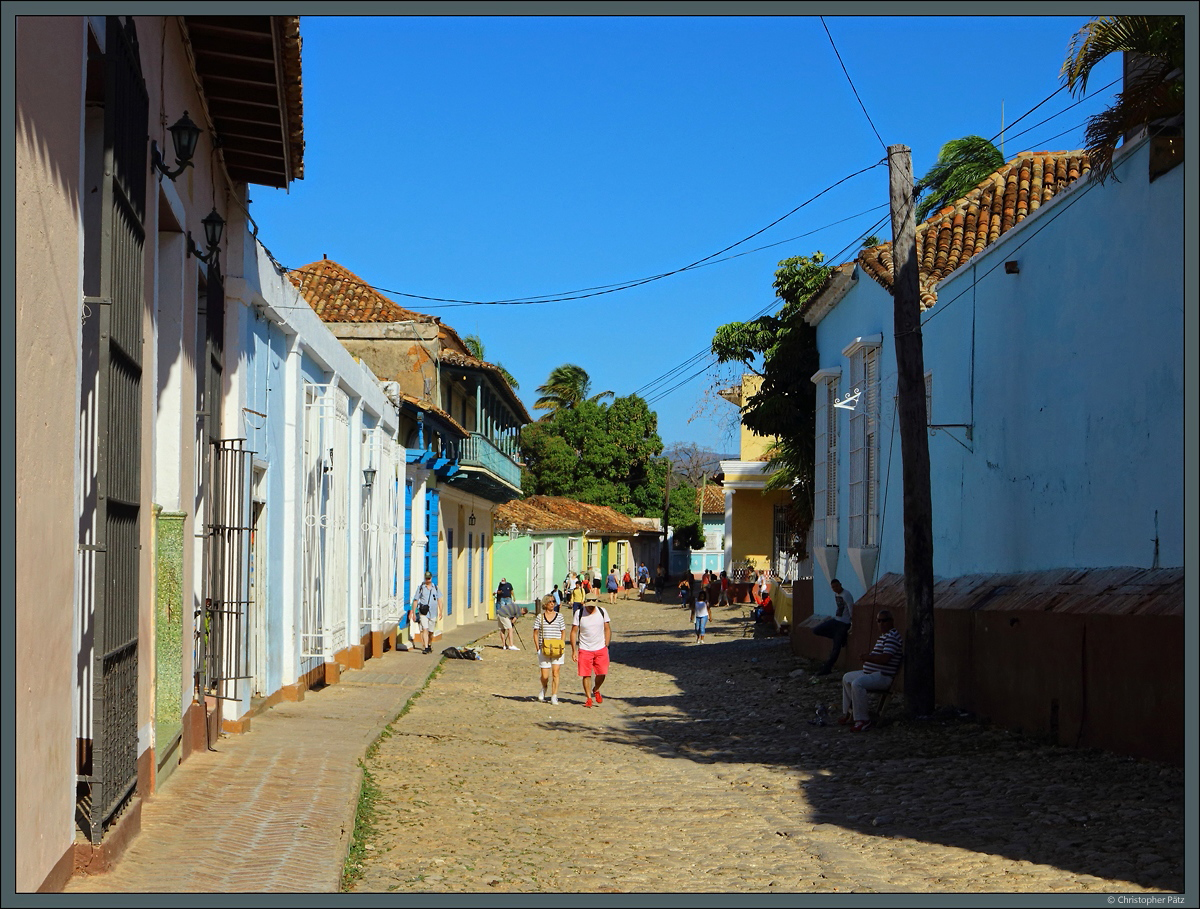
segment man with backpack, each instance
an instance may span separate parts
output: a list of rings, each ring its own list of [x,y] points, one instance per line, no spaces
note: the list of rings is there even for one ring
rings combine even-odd
[[[519,650],[513,639],[513,620],[519,616],[528,613],[524,607],[518,609],[513,600],[513,587],[503,576],[495,594],[496,598],[496,613],[500,634],[500,643],[501,649],[510,650]]]
[[[611,635],[611,628],[608,613],[594,600],[589,600],[574,616],[570,637],[573,660],[577,665],[585,696],[585,707],[602,704],[603,700],[600,690],[608,672],[609,664],[608,648]]]
[[[412,603],[411,622],[414,644],[423,639],[422,654],[430,654],[432,650],[432,642],[440,612],[440,600],[437,588],[432,579],[432,573],[426,570],[423,582],[418,589]]]

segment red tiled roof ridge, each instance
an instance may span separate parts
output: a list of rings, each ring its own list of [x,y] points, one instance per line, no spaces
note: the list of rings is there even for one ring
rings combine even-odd
[[[985,178],[963,197],[937,211],[916,227],[921,308],[926,310],[937,303],[936,286],[941,280],[998,240],[1004,234],[1089,171],[1090,165],[1086,152],[1078,151],[1023,152]],[[880,285],[891,292],[894,271],[892,243],[888,241],[860,252],[855,262]]]
[[[334,260],[324,258],[290,271],[288,278],[323,320],[330,322],[371,322],[438,321],[432,317],[405,309],[382,295],[363,279]]]
[[[551,515],[579,522],[580,529],[611,533],[628,533],[635,534],[641,530],[630,517],[610,507],[581,502],[564,496],[554,496],[534,495],[520,501]]]

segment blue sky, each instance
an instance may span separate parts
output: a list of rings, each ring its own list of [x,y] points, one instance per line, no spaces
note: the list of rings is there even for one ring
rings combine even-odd
[[[1063,91],[1014,124],[1056,91],[1069,41],[1087,17],[825,17],[829,31],[866,112],[860,106],[819,17],[308,17],[302,17],[305,177],[286,192],[252,186],[252,211],[263,241],[281,263],[294,268],[328,255],[409,309],[437,315],[463,335],[479,334],[489,361],[503,364],[519,382],[518,393],[530,410],[552,367],[571,361],[589,371],[595,391],[642,394],[657,412],[662,439],[735,452],[735,409],[710,393],[737,373],[711,368],[707,350],[716,326],[757,316],[773,305],[772,279],[780,258],[822,250],[831,262],[847,261],[865,233],[890,239],[887,211],[886,143],[909,145],[917,177],[930,167],[944,141],[973,133],[996,139],[1009,159],[1022,150],[1081,148],[1084,120],[1112,99],[1121,64],[1113,57],[1095,71],[1083,104]],[[618,292],[530,305],[465,305],[421,300],[490,301],[569,294],[673,272],[750,237],[787,214],[782,221],[700,267]],[[814,200],[824,189],[868,168]]]

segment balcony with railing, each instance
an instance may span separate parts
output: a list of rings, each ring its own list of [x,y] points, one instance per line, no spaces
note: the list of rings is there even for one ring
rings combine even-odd
[[[520,496],[521,474],[520,465],[482,433],[473,432],[457,443],[459,472],[455,479],[457,485],[473,493],[495,501],[506,501]]]

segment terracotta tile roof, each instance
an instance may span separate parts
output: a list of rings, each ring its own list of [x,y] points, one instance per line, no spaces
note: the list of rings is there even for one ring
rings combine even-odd
[[[1145,569],[1130,567],[1096,569],[1063,569],[1023,573],[970,575],[936,581],[934,595],[935,608],[1001,611],[1031,611],[1080,614],[1091,613],[1113,615],[1184,615],[1184,572],[1183,568]],[[872,603],[872,608],[904,607],[906,599],[903,574],[888,573],[858,600]]]
[[[530,528],[536,532],[557,531],[572,531],[581,532],[586,529],[582,520],[565,517],[546,510],[540,507],[531,500],[513,500],[497,507],[494,512],[494,525],[500,533],[508,526],[515,523],[520,529]]]
[[[703,503],[702,514],[724,514],[725,510],[725,491],[721,486],[713,485],[706,485],[703,489]]]
[[[917,227],[917,251],[921,305],[924,310],[936,305],[936,283],[961,266],[1090,170],[1089,160],[1082,151],[1022,153],[983,181],[963,198],[937,212]],[[864,250],[855,262],[885,289],[891,290],[893,278],[892,246],[890,242]]]
[[[289,273],[289,279],[323,320],[329,322],[398,322],[409,321],[430,322],[437,321],[431,317],[402,308],[382,295],[361,278],[333,260],[323,259],[304,266]]]
[[[361,278],[335,261],[324,258],[290,272],[289,279],[324,322],[336,323],[419,322],[436,324],[438,328],[439,360],[452,366],[481,369],[491,374],[517,416],[525,423],[533,422],[527,410],[496,366],[471,356],[457,332],[438,318],[403,308],[386,298]]]
[[[525,499],[513,501],[500,506],[495,511],[495,526],[502,528],[515,522],[521,528],[529,527],[537,531],[560,530],[589,530],[596,534],[633,536],[639,533],[655,532],[638,526],[633,519],[609,507],[582,503],[566,497],[548,496],[532,496]]]
[[[439,358],[445,364],[456,367],[479,369],[491,375],[496,386],[522,423],[529,423],[533,421],[523,403],[513,391],[503,373],[493,364],[478,359],[467,353],[463,353],[443,347],[440,351]]]
[[[421,399],[406,392],[399,391],[394,394],[400,401],[408,404],[412,410],[434,414],[439,419],[459,433],[465,438],[469,433],[467,429],[449,414],[426,400]]]

